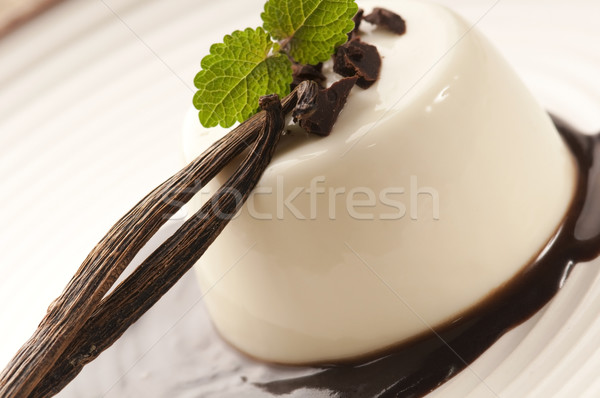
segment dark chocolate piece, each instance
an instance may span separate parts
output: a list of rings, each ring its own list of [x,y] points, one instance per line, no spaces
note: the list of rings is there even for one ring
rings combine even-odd
[[[326,78],[322,72],[322,62],[316,65],[293,63],[292,66],[293,77],[293,81],[291,85],[292,90],[297,86],[303,81],[310,80],[314,81],[322,87],[325,87]]]
[[[344,106],[347,98],[352,88],[359,79],[355,76],[340,79],[328,88],[319,90],[316,101],[316,106],[305,112],[299,111],[295,112],[294,116],[294,120],[299,122],[300,127],[311,133],[323,136],[329,135],[335,123],[340,112]]]
[[[401,17],[401,16],[389,10],[382,8],[374,8],[371,14],[364,16],[363,19],[368,22],[389,30],[399,35],[403,35],[406,31],[406,25],[405,21]]]
[[[353,18],[354,26],[353,30],[348,33],[348,39],[350,40],[357,36],[358,36],[359,30],[360,25],[363,18],[364,13],[363,9],[359,8],[357,12]]]
[[[378,78],[381,65],[381,59],[376,47],[361,41],[359,37],[347,42],[338,48],[334,57],[334,64],[333,68],[335,72],[345,77],[358,76],[358,80],[356,84],[363,89],[369,88]]]

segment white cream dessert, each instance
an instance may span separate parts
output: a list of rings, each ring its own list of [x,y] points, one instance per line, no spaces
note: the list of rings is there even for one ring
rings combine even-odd
[[[282,138],[279,148],[250,200],[205,253],[196,267],[210,314],[223,337],[244,352],[264,360],[283,363],[327,362],[365,355],[399,343],[452,320],[487,297],[525,267],[540,253],[557,229],[571,204],[577,175],[572,157],[551,121],[500,55],[469,23],[443,7],[410,0],[394,2],[393,9],[407,21],[407,33],[400,37],[380,29],[363,28],[362,40],[375,45],[382,57],[381,77],[369,90],[354,88],[330,136],[317,138],[297,130]],[[195,110],[188,115],[184,130],[185,161],[190,161],[226,132],[201,128]],[[226,180],[226,172],[209,184],[212,192]],[[201,197],[191,204],[190,214],[200,208]],[[367,13],[377,2],[361,2]]]

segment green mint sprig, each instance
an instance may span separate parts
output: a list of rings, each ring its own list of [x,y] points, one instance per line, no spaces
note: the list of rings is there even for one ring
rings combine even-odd
[[[275,39],[285,41],[284,49],[289,46],[289,54],[295,61],[305,64],[315,64],[326,61],[334,52],[336,47],[345,43],[347,39],[347,35],[354,27],[353,16],[357,13],[358,7],[353,0],[340,1],[326,0],[270,0],[265,4],[264,11],[261,15],[263,26]]]
[[[194,105],[199,111],[199,118],[202,125],[209,128],[218,125],[230,128],[236,121],[243,122],[258,110],[258,101],[261,96],[269,94],[288,95],[292,79],[291,59],[301,63],[316,64],[327,60],[334,52],[336,48],[347,40],[347,33],[353,29],[354,25],[352,18],[358,10],[355,0],[268,0],[261,15],[264,28],[248,29],[237,31],[224,37],[223,42],[212,45],[209,54],[202,59],[201,68],[194,80],[197,90],[193,100]],[[272,38],[280,41],[275,43]]]
[[[211,127],[220,124],[224,127],[229,127],[237,121],[243,121],[256,112],[259,97],[268,93],[287,94],[292,79],[290,60],[283,54],[277,53],[278,46],[262,28],[253,29],[249,28],[243,31],[237,31],[224,37],[224,42],[212,45],[209,55],[205,56],[201,62],[202,70],[196,75],[194,83],[198,90],[194,97],[194,105],[199,111],[199,117],[202,124],[206,127]]]

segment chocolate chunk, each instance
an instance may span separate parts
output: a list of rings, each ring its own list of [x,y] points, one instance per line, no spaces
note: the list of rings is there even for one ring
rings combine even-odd
[[[383,8],[374,8],[371,14],[364,16],[363,19],[368,22],[387,29],[399,35],[405,34],[406,30],[406,24],[404,20],[397,14],[393,12]]]
[[[308,80],[314,81],[320,85],[318,86],[324,87],[326,79],[322,72],[322,63],[315,65],[294,63],[292,64],[293,80],[291,85],[291,89],[293,89],[297,86],[303,81]]]
[[[304,113],[300,112],[296,114],[294,120],[299,122],[300,127],[311,133],[323,136],[329,135],[336,121],[338,116],[345,104],[348,96],[352,88],[358,80],[357,76],[344,78],[334,83],[327,89],[320,89],[316,99],[316,106],[313,111]]]
[[[363,18],[364,10],[360,8],[359,8],[357,12],[353,18],[354,26],[353,30],[348,33],[348,39],[350,40],[358,35],[360,25]]]
[[[381,59],[376,47],[361,41],[358,37],[348,42],[338,48],[334,57],[334,64],[333,68],[336,73],[347,77],[356,75],[358,78],[357,85],[364,89],[369,88],[378,78],[381,65]]]

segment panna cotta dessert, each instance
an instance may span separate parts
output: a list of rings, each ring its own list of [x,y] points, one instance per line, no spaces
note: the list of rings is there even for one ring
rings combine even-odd
[[[243,352],[265,361],[288,364],[329,363],[364,357],[410,341],[453,322],[504,287],[536,259],[553,238],[570,209],[577,186],[577,167],[572,155],[551,120],[503,58],[471,24],[444,7],[419,1],[404,0],[384,5],[403,17],[408,28],[400,37],[380,28],[361,25],[361,40],[376,46],[382,58],[379,80],[366,91],[355,86],[329,137],[318,137],[293,126],[282,139],[271,162],[249,200],[202,257],[196,267],[208,310],[222,337]],[[202,128],[193,109],[187,116],[184,129],[184,159],[189,162],[229,130]],[[222,185],[237,164],[232,164],[190,203],[190,216]],[[337,78],[328,64],[324,65],[330,83]],[[376,2],[358,2],[367,14]]]

